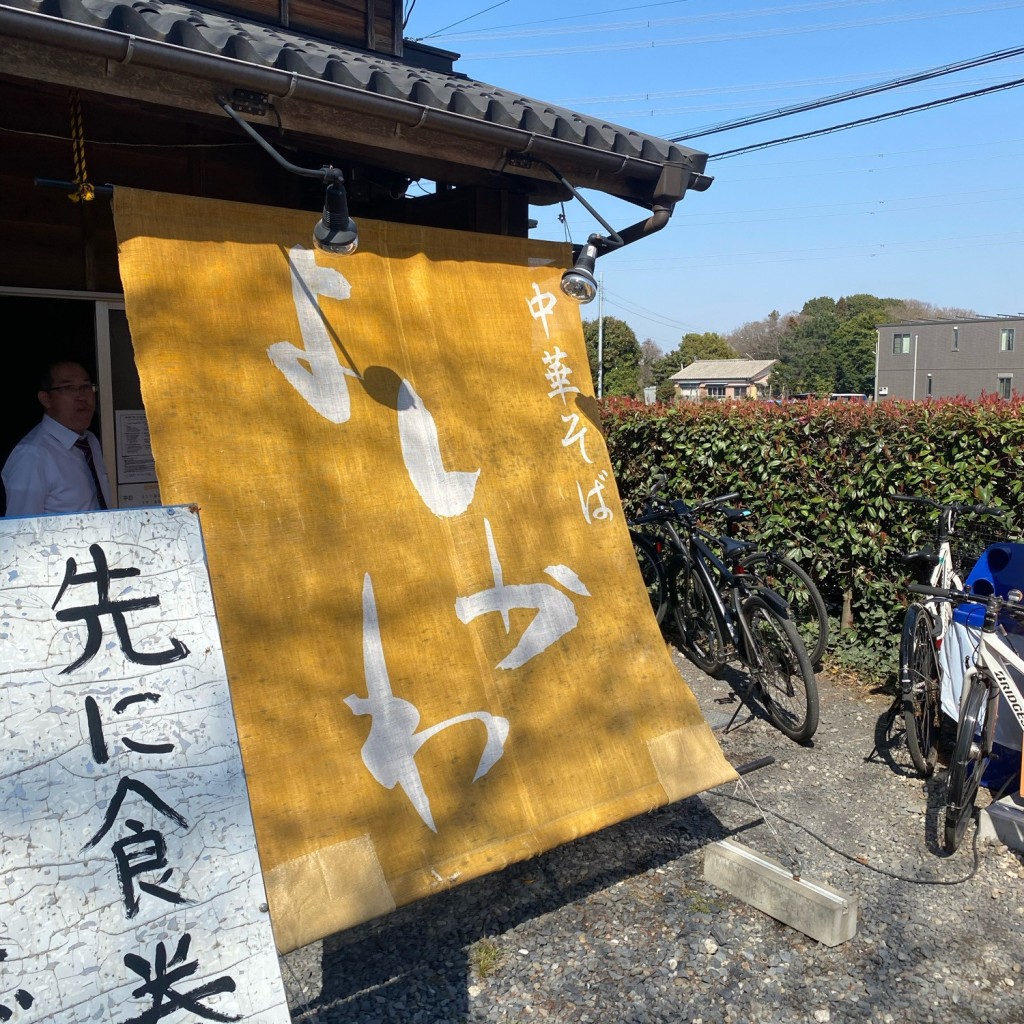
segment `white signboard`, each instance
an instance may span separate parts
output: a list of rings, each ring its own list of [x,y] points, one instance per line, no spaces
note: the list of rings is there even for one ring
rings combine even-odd
[[[197,513],[185,506],[0,520],[0,773],[4,793],[0,809],[0,1019],[16,1024],[39,1022],[137,1024],[237,1021],[283,1024],[290,1021],[267,909]]]

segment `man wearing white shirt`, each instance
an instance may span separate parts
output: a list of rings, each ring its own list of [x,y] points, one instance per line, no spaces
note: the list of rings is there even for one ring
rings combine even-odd
[[[89,429],[96,409],[96,386],[84,368],[76,362],[62,361],[50,365],[37,396],[44,409],[43,420],[21,440],[11,453],[1,472],[7,499],[6,515],[10,517],[96,510],[110,508],[110,489],[98,440]]]

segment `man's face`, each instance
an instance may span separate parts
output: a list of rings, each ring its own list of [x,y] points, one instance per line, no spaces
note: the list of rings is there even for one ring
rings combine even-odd
[[[63,426],[80,433],[88,428],[93,418],[96,405],[96,395],[91,386],[91,379],[85,369],[76,363],[61,363],[54,367],[50,390],[38,392],[38,397],[47,414]]]

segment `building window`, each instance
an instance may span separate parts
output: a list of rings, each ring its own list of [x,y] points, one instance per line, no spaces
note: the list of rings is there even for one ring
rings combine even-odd
[[[737,386],[733,387],[733,398],[744,398],[748,397],[749,393],[747,386]]]
[[[910,353],[911,341],[911,334],[893,334],[893,355],[905,355]]]
[[[1012,375],[999,375],[998,380],[998,394],[1001,399],[1009,400],[1012,396]]]
[[[953,326],[952,347],[952,352],[958,352],[960,344],[959,331],[959,326]]]
[[[1000,331],[1000,351],[1009,352],[1014,350],[1014,328],[1002,328]]]
[[[722,399],[726,398],[726,389],[724,384],[708,384],[706,391],[707,398]]]
[[[927,376],[927,396],[932,398],[933,392],[933,379],[932,374],[929,373]]]

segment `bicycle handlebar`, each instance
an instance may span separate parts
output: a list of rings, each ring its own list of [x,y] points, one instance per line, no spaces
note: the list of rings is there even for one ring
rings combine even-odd
[[[1024,619],[1024,605],[1017,601],[1000,597],[994,593],[990,595],[979,595],[966,590],[940,588],[919,584],[910,584],[907,590],[913,593],[948,600],[956,604],[967,603],[982,605],[992,611],[1007,611],[1015,617]]]
[[[929,497],[903,494],[890,495],[894,500],[925,505],[944,512],[949,511],[960,513],[965,512],[995,516],[1006,516],[1008,509],[982,505],[972,505],[960,503],[942,503]]]
[[[669,501],[659,495],[651,494],[647,510],[632,521],[635,525],[639,525],[674,518],[688,520],[693,520],[700,511],[733,501],[740,496],[737,492],[730,492],[690,505],[680,500]]]

